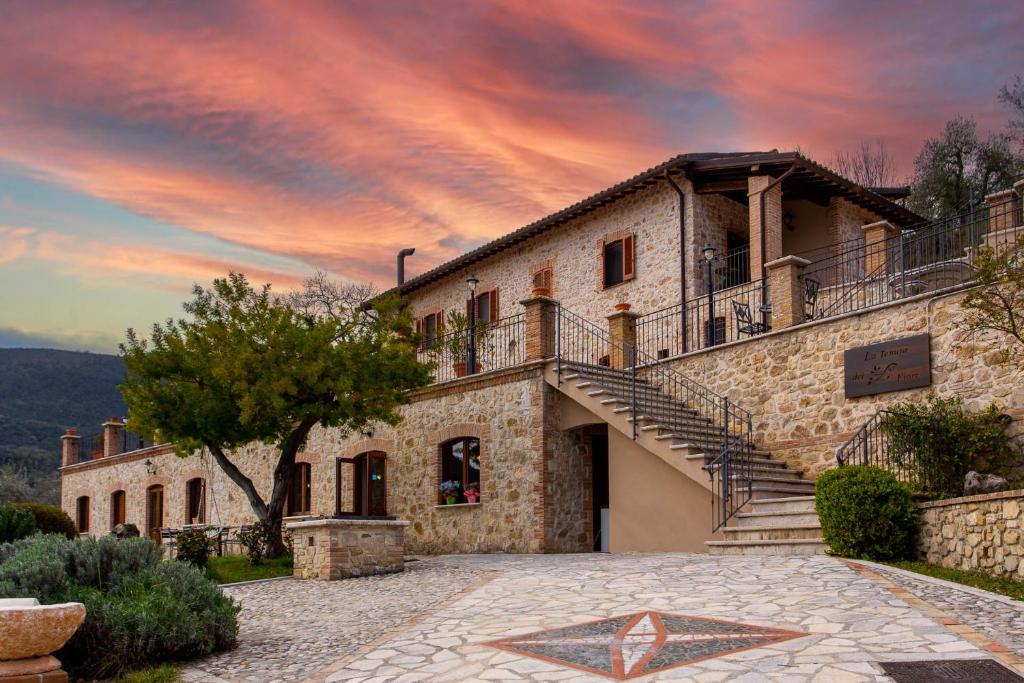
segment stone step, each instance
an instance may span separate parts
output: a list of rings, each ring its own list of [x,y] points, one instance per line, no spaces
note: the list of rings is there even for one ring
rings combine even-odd
[[[801,486],[802,482],[795,482],[784,485],[775,483],[767,484],[762,484],[755,482],[752,487],[751,492],[751,496],[752,500],[760,500],[768,498],[777,498],[787,496],[796,496],[808,493],[808,491],[813,491],[813,483],[807,482],[810,488],[806,486]]]
[[[758,513],[781,512],[815,512],[814,495],[792,495],[790,496],[784,496],[764,497],[757,500],[751,501],[751,508],[750,512]]]
[[[768,485],[773,484],[778,484],[789,485],[798,482],[802,485],[807,484],[813,484],[802,479],[800,472],[792,470],[760,470],[757,468],[752,468],[752,479],[756,482]],[[733,478],[741,481],[746,479],[745,473],[734,474]]]
[[[774,540],[821,539],[821,527],[818,522],[806,524],[792,524],[784,526],[740,526],[724,528],[725,538],[729,540],[756,541]]]
[[[766,512],[744,512],[736,514],[734,518],[738,527],[785,526],[808,524],[820,524],[817,514],[813,511]]]
[[[745,541],[730,540],[705,542],[710,554],[717,555],[810,555],[825,554],[826,546],[823,540],[819,539],[804,539]]]
[[[772,459],[768,457],[750,457],[749,459],[753,468],[757,470],[775,471],[776,470],[786,470],[799,473],[802,471],[796,470],[788,470],[788,465],[784,462]],[[714,456],[707,454],[696,453],[685,456],[689,460],[693,460],[704,459],[708,464],[712,461]]]

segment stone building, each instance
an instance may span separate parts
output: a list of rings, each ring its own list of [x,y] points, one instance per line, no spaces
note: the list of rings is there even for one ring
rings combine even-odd
[[[409,552],[551,552],[691,550],[820,551],[819,532],[806,513],[814,479],[878,409],[931,392],[960,394],[974,407],[996,400],[1018,422],[1024,410],[1021,376],[998,363],[995,349],[965,346],[953,325],[974,249],[1017,234],[1023,185],[991,196],[976,221],[931,225],[896,202],[906,190],[860,187],[797,153],[684,154],[400,284],[423,338],[422,357],[436,364],[434,384],[416,393],[397,427],[376,425],[353,436],[316,428],[298,459],[288,513],[294,516],[344,515],[395,516],[411,521],[405,538]],[[246,498],[202,452],[178,459],[166,445],[125,448],[124,424],[114,419],[104,425],[103,449],[87,448],[75,433],[63,436],[62,504],[86,533],[103,533],[122,520],[154,533],[192,523],[240,526],[253,520]],[[236,454],[237,463],[265,494],[270,488],[273,463],[256,443]],[[881,353],[897,354],[894,366],[854,368],[863,346],[887,342]],[[473,315],[480,331],[469,335],[452,313]],[[452,502],[439,488],[447,480],[458,483]]]

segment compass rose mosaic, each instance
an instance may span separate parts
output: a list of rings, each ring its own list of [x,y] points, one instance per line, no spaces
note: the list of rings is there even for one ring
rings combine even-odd
[[[507,651],[621,680],[642,676],[658,671],[805,636],[805,633],[697,617],[648,611],[506,638],[487,644]]]

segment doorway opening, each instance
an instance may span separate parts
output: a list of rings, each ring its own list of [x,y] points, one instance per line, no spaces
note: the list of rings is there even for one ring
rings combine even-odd
[[[610,520],[609,487],[608,442],[607,430],[602,433],[591,434],[590,441],[592,472],[592,485],[591,498],[592,502],[593,536],[592,550],[596,552],[609,552],[609,526]]]

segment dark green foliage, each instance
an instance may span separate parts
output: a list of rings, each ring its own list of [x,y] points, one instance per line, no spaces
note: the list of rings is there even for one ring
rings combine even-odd
[[[0,465],[8,464],[15,467],[29,487],[29,494],[1,502],[19,502],[26,499],[56,504],[59,500],[59,481],[57,470],[60,464],[60,437],[68,427],[77,428],[80,434],[87,435],[100,431],[100,423],[112,415],[126,415],[126,407],[117,386],[124,379],[124,363],[119,357],[112,355],[45,349],[11,349],[0,349]]]
[[[1020,478],[1021,452],[1008,432],[1010,422],[995,403],[982,412],[972,413],[965,411],[960,397],[942,398],[932,393],[925,402],[906,402],[893,405],[880,427],[888,438],[890,455],[908,469],[912,487],[917,491],[936,498],[962,496],[965,475],[971,470],[1004,476],[1012,480]]]
[[[74,522],[60,507],[42,503],[21,503],[14,506],[30,511],[34,516],[37,529],[43,534],[61,534],[70,539],[77,537],[78,533]]]
[[[957,328],[965,333],[961,346],[967,348],[969,344],[976,344],[969,350],[986,352],[993,347],[998,349],[1000,362],[1024,368],[1024,260],[1020,256],[1024,251],[1024,235],[1018,234],[1014,244],[997,250],[984,246],[976,248],[972,265],[972,276],[977,285],[968,290],[959,305],[964,314],[955,323]]]
[[[205,567],[210,554],[213,548],[214,543],[207,535],[204,529],[200,528],[183,529],[175,538],[177,557],[179,561],[189,562],[200,568]]]
[[[909,489],[888,472],[869,466],[846,466],[820,474],[815,483],[815,507],[821,523],[823,537],[831,552],[841,556],[881,561],[907,559],[911,557],[917,532],[918,514]]]
[[[31,512],[8,505],[0,506],[0,543],[6,543],[21,539],[35,533],[36,529],[35,519]]]
[[[271,296],[269,285],[254,289],[241,273],[215,280],[211,289],[195,288],[193,300],[182,305],[188,317],[153,326],[149,340],[140,339],[131,329],[122,350],[128,374],[122,387],[132,423],[142,433],[160,433],[182,457],[205,447],[224,472],[245,494],[257,519],[272,531],[267,553],[275,557],[285,551],[280,532],[284,506],[291,481],[295,456],[314,426],[335,427],[347,433],[373,422],[396,424],[401,418],[398,408],[410,400],[410,392],[430,382],[428,365],[417,362],[409,311],[393,298],[375,300],[371,310],[364,310],[357,301],[337,300],[337,305],[299,309]],[[269,500],[231,460],[231,451],[254,442],[275,445],[266,451],[275,462],[273,482]]]
[[[241,527],[237,533],[238,539],[242,544],[245,547],[250,565],[258,565],[264,557],[268,540],[270,535],[266,526],[262,524],[257,523],[252,525]]]
[[[189,658],[232,647],[237,637],[237,607],[194,567],[187,563],[159,561],[160,550],[151,540],[142,538],[120,540],[110,537],[69,540],[57,535],[37,535],[14,543],[0,545],[0,597],[37,597],[44,604],[72,601],[85,603],[88,612],[83,626],[57,655],[72,675],[91,678],[114,677],[128,670],[161,662]]]

